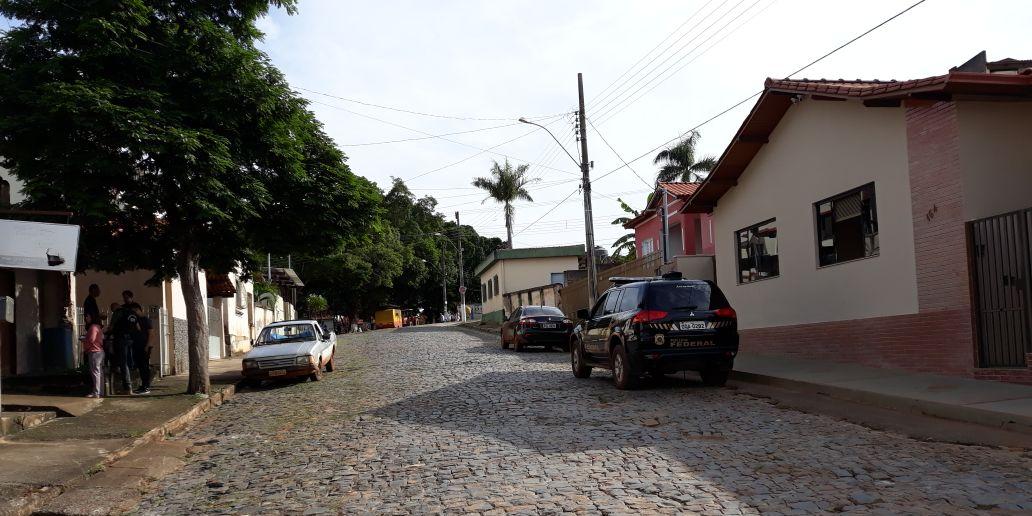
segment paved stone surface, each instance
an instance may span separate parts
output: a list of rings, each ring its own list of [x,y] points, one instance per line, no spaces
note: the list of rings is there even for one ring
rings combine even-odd
[[[985,512],[1032,513],[1032,455],[1021,451],[918,441],[827,418],[786,410],[729,389],[704,388],[696,379],[669,378],[633,392],[615,391],[608,373],[598,371],[588,380],[573,379],[565,353],[501,351],[492,337],[445,327],[422,327],[343,337],[338,349],[338,369],[321,382],[287,384],[241,393],[217,410],[209,413],[183,439],[196,449],[184,467],[152,485],[137,510],[145,514],[227,513],[358,514],[454,513],[463,514],[553,514],[567,512],[590,514],[803,514],[843,510],[851,513],[966,514]]]

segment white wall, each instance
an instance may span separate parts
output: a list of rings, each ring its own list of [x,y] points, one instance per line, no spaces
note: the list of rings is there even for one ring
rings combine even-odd
[[[139,270],[118,274],[89,270],[77,276],[75,295],[76,304],[80,307],[88,295],[89,284],[97,284],[102,290],[97,304],[102,313],[108,313],[111,303],[122,304],[122,291],[131,290],[134,294],[135,301],[145,307],[154,306],[164,306],[164,292],[161,286],[151,287],[144,283],[154,275],[152,271]]]
[[[493,281],[495,275],[499,276],[499,290],[505,292],[505,282],[504,273],[505,261],[499,260],[482,272],[479,278],[480,283],[486,286],[489,281]],[[489,290],[494,293],[493,297],[488,298],[488,289],[482,290],[482,305],[483,313],[489,313],[503,309],[503,298],[500,292],[495,291],[492,285]]]
[[[253,283],[249,281],[242,281],[239,275],[234,272],[227,276],[237,289],[237,296],[225,299],[223,314],[231,341],[231,349],[235,352],[245,352],[250,349],[250,340],[255,337],[251,323],[251,317],[248,312],[248,297],[253,295]]]
[[[183,294],[181,281],[178,277],[169,282],[171,287],[170,291],[171,297],[170,310],[169,317],[179,318],[185,320],[186,316],[185,298]],[[207,302],[207,293],[206,276],[203,270],[198,272],[198,279],[202,298],[205,303]]]
[[[966,220],[978,219],[1026,208],[1032,207],[1032,102],[978,102],[958,101],[957,105],[960,134],[960,154],[964,185],[964,208]]]
[[[574,256],[560,257],[512,259],[505,260],[504,278],[502,282],[502,294],[545,285],[551,284],[551,273],[562,272],[566,270],[573,270],[578,268],[578,258]]]
[[[805,101],[792,106],[734,188],[722,197],[714,211],[718,283],[738,312],[742,329],[917,313],[918,307],[912,220],[904,114],[902,108],[865,108],[858,102]],[[817,268],[813,203],[873,181],[875,185],[880,245],[880,256]],[[739,286],[734,231],[774,217],[777,221],[780,276]]]

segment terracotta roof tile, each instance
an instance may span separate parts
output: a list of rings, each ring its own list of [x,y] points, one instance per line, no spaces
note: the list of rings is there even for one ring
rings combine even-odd
[[[660,182],[659,184],[671,194],[678,196],[690,196],[695,192],[701,183],[677,182]]]

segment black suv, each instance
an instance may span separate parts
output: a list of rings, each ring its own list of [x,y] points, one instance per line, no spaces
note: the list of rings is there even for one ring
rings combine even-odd
[[[660,375],[687,370],[699,371],[705,385],[719,386],[726,383],[739,347],[736,313],[718,287],[711,281],[682,279],[678,272],[654,278],[610,278],[614,285],[601,296],[591,310],[582,309],[577,312],[578,324],[574,329],[570,348],[573,373],[578,378],[588,378],[593,367],[611,368],[617,389],[634,389],[642,374]]]

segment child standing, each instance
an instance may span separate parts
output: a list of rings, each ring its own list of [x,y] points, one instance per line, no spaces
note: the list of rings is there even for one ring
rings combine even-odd
[[[91,392],[86,396],[90,398],[97,398],[101,397],[103,381],[104,352],[103,341],[104,337],[102,328],[99,321],[93,321],[90,314],[85,314],[85,323],[87,327],[86,335],[83,343],[89,369],[92,385]]]

